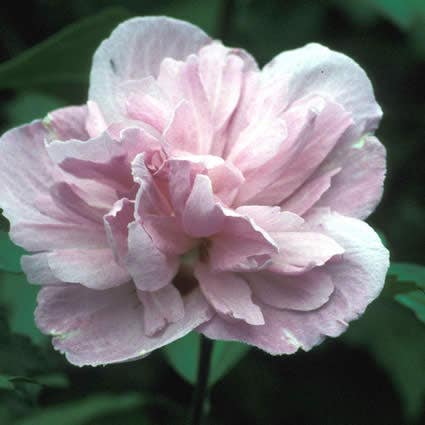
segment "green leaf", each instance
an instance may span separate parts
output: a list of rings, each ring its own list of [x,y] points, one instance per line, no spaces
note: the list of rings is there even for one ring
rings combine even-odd
[[[69,83],[87,84],[93,53],[103,39],[107,38],[115,27],[130,16],[124,8],[109,8],[98,14],[70,25],[48,39],[14,58],[0,65],[0,89],[10,88],[15,89],[32,88],[40,86]]]
[[[212,357],[212,365],[210,373],[209,385],[213,385],[228,373],[242,358],[249,351],[250,347],[248,345],[236,342],[224,341],[214,341],[214,349]]]
[[[391,263],[388,273],[388,275],[392,275],[396,276],[398,280],[405,282],[414,282],[418,286],[425,289],[425,266],[420,265],[411,263],[404,263],[400,262],[398,263]]]
[[[59,108],[65,106],[66,102],[54,96],[48,95],[41,93],[28,91],[18,92],[16,97],[10,101],[4,104],[4,114],[6,118],[8,127],[15,127],[30,122],[35,119],[42,118],[47,115],[48,112]]]
[[[192,384],[196,383],[200,345],[200,335],[192,331],[191,333],[167,346],[163,349],[166,358],[168,362],[181,377]],[[209,380],[209,385],[212,386],[234,367],[238,362],[249,350],[249,346],[241,343],[222,341],[214,341]]]
[[[343,339],[350,344],[366,348],[382,368],[386,370],[395,388],[399,391],[404,407],[406,417],[410,419],[416,419],[421,415],[425,396],[425,327],[415,318],[413,314],[394,301],[382,297],[371,305],[361,319],[351,324]]]
[[[0,270],[3,270],[11,272],[21,272],[20,259],[23,254],[25,254],[25,251],[12,243],[7,233],[0,231]]]
[[[114,413],[121,412],[122,414],[143,404],[144,400],[142,396],[138,394],[110,395],[94,395],[81,400],[64,403],[56,406],[42,409],[28,417],[16,422],[16,425],[87,425],[98,418],[106,416]]]
[[[418,319],[425,323],[425,292],[422,290],[417,290],[408,293],[395,295],[395,298],[399,303],[406,307],[410,309],[414,312]]]
[[[405,29],[409,28],[417,17],[419,15],[425,16],[425,2],[422,0],[366,0],[366,2],[372,5],[378,11],[389,18],[396,24],[402,28]]]
[[[36,299],[39,287],[28,283],[23,273],[9,273],[0,271],[0,300],[2,304],[7,306],[10,313],[9,319],[12,332],[14,332],[29,336],[35,342],[39,343],[45,341],[46,337],[36,328],[34,321],[34,312],[36,305]]]
[[[200,347],[200,339],[199,334],[191,331],[188,335],[164,347],[163,352],[165,353],[165,357],[168,362],[180,376],[192,384],[196,382],[198,358]]]

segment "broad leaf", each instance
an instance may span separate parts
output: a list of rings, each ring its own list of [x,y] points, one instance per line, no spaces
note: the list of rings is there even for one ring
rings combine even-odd
[[[386,370],[395,387],[399,392],[404,405],[406,416],[410,418],[417,418],[421,415],[425,396],[425,327],[416,319],[412,313],[394,301],[384,298],[380,298],[371,305],[361,319],[351,324],[343,338],[346,342],[366,348],[375,359],[380,366]]]
[[[126,394],[122,395],[97,395],[88,397],[78,401],[74,401],[65,403],[52,407],[41,409],[27,418],[16,422],[16,425],[84,425],[89,424],[98,418],[119,412],[124,415],[129,411],[143,404],[143,397],[138,394]]]
[[[126,10],[121,8],[111,8],[105,10],[97,15],[84,19],[65,28],[45,41],[26,51],[20,55],[0,65],[0,89],[10,88],[15,89],[32,88],[40,86],[71,83],[87,84],[93,53],[103,39],[107,38],[115,27],[130,16]]]
[[[12,243],[7,232],[0,231],[0,270],[3,270],[11,272],[21,272],[20,260],[21,256],[25,253],[25,251]]]
[[[192,331],[191,333],[169,345],[164,348],[165,357],[169,363],[176,371],[181,376],[191,384],[195,384],[197,376],[198,362],[200,347],[200,335]],[[214,346],[212,355],[209,379],[209,385],[212,386],[234,367],[242,357],[246,354],[249,349],[248,345],[235,342],[219,341],[214,341]]]
[[[47,338],[36,328],[34,320],[34,312],[36,305],[36,299],[39,287],[28,283],[23,273],[10,273],[0,271],[0,300],[3,305],[7,306],[10,313],[9,319],[12,332],[14,332],[29,336],[35,342],[42,342]]]

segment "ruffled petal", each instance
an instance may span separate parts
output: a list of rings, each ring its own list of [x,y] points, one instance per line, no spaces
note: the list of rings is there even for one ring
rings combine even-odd
[[[234,273],[211,273],[208,267],[198,264],[195,268],[194,273],[200,285],[202,292],[217,312],[235,319],[241,320],[251,325],[260,325],[264,324],[264,319],[260,308],[253,302],[251,297],[252,293],[246,281],[240,276]]]
[[[177,273],[179,265],[179,258],[174,255],[168,255],[161,252],[155,244],[150,236],[139,222],[132,222],[128,228],[128,254],[126,262],[127,268],[137,288],[143,291],[155,291],[160,289],[169,284]]]
[[[60,250],[51,252],[47,254],[47,258],[48,264],[54,276],[64,282],[79,283],[89,288],[96,289],[105,289],[121,285],[130,281],[131,278],[127,271],[116,263],[111,249],[106,248],[104,249],[90,249],[86,250],[78,249]]]
[[[317,207],[327,207],[344,215],[365,219],[372,213],[381,199],[383,190],[383,184],[386,172],[386,153],[385,148],[374,136],[366,136],[356,143],[346,143],[335,148],[324,162],[318,171],[319,173],[332,167],[340,167],[341,171],[333,177],[330,188],[323,194],[315,205]]]
[[[138,298],[142,302],[144,309],[144,328],[147,336],[152,336],[163,329],[167,324],[175,323],[183,319],[185,313],[183,300],[178,290],[172,285],[168,285],[158,290],[153,292],[137,291]]]
[[[72,364],[80,366],[89,365],[94,366],[137,359],[173,341],[182,337],[195,328],[212,317],[213,311],[199,291],[193,291],[184,298],[184,317],[180,320],[165,327],[163,331],[153,337],[147,337],[144,326],[144,309],[137,296],[133,285],[126,285],[102,291],[92,290],[79,285],[69,285],[65,287],[45,287],[39,292],[36,314],[36,321],[39,328],[45,333],[54,335],[53,342],[55,348],[65,354],[67,358]]]
[[[326,264],[323,269],[331,278],[335,289],[328,302],[318,309],[310,311],[298,311],[273,308],[265,304],[260,304],[265,320],[264,326],[249,326],[242,322],[233,322],[218,316],[198,329],[207,336],[214,339],[237,340],[254,345],[272,354],[291,354],[300,348],[307,350],[318,344],[327,336],[338,337],[347,327],[349,322],[359,317],[365,309],[379,294],[383,287],[389,263],[389,255],[376,233],[365,223],[359,220],[324,211],[316,211],[314,217],[311,213],[309,221],[338,242],[346,250],[342,258]]]
[[[118,88],[121,82],[140,79],[150,76],[157,77],[161,62],[166,58],[173,58],[179,60],[183,60],[192,53],[196,53],[204,45],[210,41],[209,37],[199,28],[186,22],[164,17],[142,17],[129,20],[120,25],[112,32],[111,36],[100,45],[94,56],[90,80],[89,99],[95,101],[99,106],[107,123],[119,121],[125,109],[125,103],[117,96]]]
[[[353,133],[359,138],[365,133],[374,131],[377,127],[382,116],[382,111],[375,99],[371,83],[363,69],[353,60],[341,53],[335,52],[319,44],[312,43],[297,49],[281,53],[263,68],[264,77],[272,79],[280,75],[288,80],[288,101],[292,102],[312,93],[322,94],[338,103],[352,116],[355,126]]]

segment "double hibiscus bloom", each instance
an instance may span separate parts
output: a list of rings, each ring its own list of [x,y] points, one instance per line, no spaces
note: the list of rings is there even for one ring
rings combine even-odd
[[[385,149],[373,135],[382,115],[365,72],[348,57],[316,44],[280,54],[260,71],[253,57],[243,50],[227,48],[190,24],[169,18],[136,18],[121,24],[94,54],[88,104],[55,110],[44,119],[9,131],[0,139],[0,206],[11,223],[11,239],[32,254],[23,257],[22,266],[30,282],[42,285],[35,317],[40,330],[53,336],[54,346],[76,365],[97,365],[136,359],[195,330],[211,338],[246,342],[273,354],[293,353],[300,348],[308,350],[327,336],[337,336],[346,329],[348,322],[358,317],[381,290],[388,265],[388,253],[373,230],[364,221],[380,200],[385,172]]]

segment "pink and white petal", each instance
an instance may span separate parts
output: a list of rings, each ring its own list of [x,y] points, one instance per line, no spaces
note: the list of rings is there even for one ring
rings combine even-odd
[[[210,42],[209,38],[202,30],[195,26],[185,22],[170,18],[162,17],[145,17],[130,19],[117,27],[112,33],[110,37],[102,43],[95,53],[93,63],[90,80],[89,99],[98,103],[107,123],[119,121],[123,110],[123,105],[116,104],[118,85],[124,81],[139,79],[150,76],[157,77],[161,62],[166,58],[173,58],[179,60],[183,60],[192,53],[196,53],[204,45]]]
[[[183,212],[182,219],[184,228],[187,234],[195,238],[208,237],[218,232],[222,229],[225,217],[219,205],[215,200],[213,195],[211,181],[206,175],[199,174],[196,175],[192,190],[188,198]]]
[[[137,291],[138,298],[142,302],[144,309],[144,328],[147,336],[153,336],[164,328],[167,324],[175,323],[183,319],[185,313],[183,300],[178,290],[171,284],[153,292]]]
[[[130,281],[131,278],[127,271],[116,263],[111,248],[103,249],[73,249],[53,251],[47,254],[47,261],[51,271],[58,279],[64,282],[77,283],[92,289],[101,290],[124,284]]]
[[[155,79],[151,76],[138,80],[132,80],[125,82],[120,86],[124,93],[126,108],[129,118],[134,120],[141,121],[150,126],[160,133],[162,133],[170,119],[172,111],[171,105],[167,96],[162,90]]]
[[[257,169],[265,164],[277,155],[282,145],[285,141],[287,137],[287,126],[284,120],[273,117],[269,119],[263,116],[259,121],[254,121],[247,126],[240,134],[233,148],[230,152],[226,159],[234,164],[245,174]]]
[[[324,305],[329,299],[334,290],[334,286],[330,275],[323,270],[315,269],[298,276],[289,276],[265,271],[244,274],[245,279],[248,281],[254,295],[264,303],[270,306],[281,309],[285,309],[307,311],[314,310]]]
[[[236,210],[237,213],[250,218],[259,226],[269,233],[295,231],[301,229],[305,221],[301,217],[294,213],[288,211],[284,211],[279,207],[261,206],[263,205],[248,205],[246,206],[238,207]]]
[[[366,136],[356,143],[345,143],[336,147],[320,167],[318,172],[333,166],[341,167],[341,171],[332,180],[330,188],[319,200],[316,204],[317,207],[327,207],[344,215],[365,219],[373,212],[382,197],[383,187],[386,171],[386,153],[385,148],[374,136]]]
[[[195,112],[191,104],[185,100],[182,100],[176,107],[169,123],[164,132],[163,136],[167,151],[171,154],[175,153],[186,152],[194,154],[198,154],[201,152],[200,137],[196,121]]]
[[[177,273],[179,266],[179,257],[172,255],[168,255],[160,251],[150,236],[139,222],[133,222],[128,227],[128,254],[126,262],[128,271],[132,277],[137,288],[143,291],[155,291],[160,289],[171,283],[172,280]]]
[[[224,205],[231,206],[237,195],[239,190],[245,179],[239,169],[228,162],[225,162],[214,167],[210,168],[207,172],[212,184],[212,188],[215,195]]]
[[[241,204],[245,203],[256,204],[279,204],[297,190],[319,166],[329,153],[340,140],[352,123],[349,114],[338,105],[317,97],[300,103],[301,112],[296,112],[299,116],[298,124],[288,130],[288,140],[283,144],[283,148],[270,163],[265,165],[264,169],[259,169],[245,184],[241,189],[237,202]]]
[[[146,355],[153,351],[182,337],[198,326],[211,318],[213,314],[212,310],[198,289],[184,297],[184,318],[177,322],[169,325],[161,333],[154,337],[146,336],[144,328],[144,312],[141,304],[132,285],[127,285],[103,291],[94,291],[76,284],[65,287],[46,287],[41,290],[38,297],[38,304],[36,312],[36,321],[39,328],[45,333],[54,335],[53,342],[55,348],[65,354],[67,358],[72,364],[80,366],[89,365],[94,366],[137,359]]]
[[[274,78],[279,75],[289,76],[289,90],[288,97],[290,103],[312,93],[322,94],[340,104],[352,116],[355,126],[353,132],[358,138],[368,132],[374,131],[377,127],[382,116],[382,111],[375,99],[371,83],[365,72],[355,61],[341,53],[335,52],[319,44],[312,43],[297,49],[281,53],[265,66],[262,72],[265,78]]]
[[[15,243],[30,251],[42,251],[51,249],[78,246],[97,246],[104,245],[105,239],[98,235],[90,222],[86,222],[84,226],[71,222],[67,219],[62,220],[48,215],[44,211],[59,211],[51,196],[50,189],[56,182],[63,179],[63,175],[52,162],[46,152],[44,141],[48,135],[47,131],[40,121],[36,121],[31,124],[16,128],[4,134],[0,140],[0,205],[6,218],[11,222],[11,237]]]
[[[169,255],[182,255],[195,247],[197,241],[187,235],[184,230],[179,217],[173,216],[143,214],[143,226],[152,239],[155,246],[161,251]]]
[[[344,253],[344,248],[331,237],[317,232],[283,232],[272,234],[274,240],[279,248],[279,252],[271,257],[271,262],[268,269],[274,272],[279,273],[297,274],[305,272],[315,267],[322,266],[331,259]]]
[[[31,255],[25,255],[21,257],[21,267],[24,272],[29,283],[39,285],[53,285],[62,284],[63,282],[54,275],[48,263],[48,253],[42,252],[44,253],[38,253]]]
[[[210,106],[212,115],[212,120],[215,131],[220,130],[228,121],[237,106],[239,100],[243,79],[243,69],[245,65],[244,60],[230,49],[225,47],[219,42],[214,42],[200,49],[199,56],[199,70],[202,82],[206,92]],[[221,154],[220,149],[216,153]]]
[[[115,260],[118,264],[124,264],[128,251],[128,225],[134,221],[134,202],[124,198],[116,202],[110,212],[103,217],[104,224],[109,244],[113,252]]]
[[[100,136],[103,132],[107,131],[108,126],[107,126],[104,118],[97,103],[89,100],[87,104],[88,113],[85,127],[90,139]],[[72,137],[74,139],[85,140],[78,137]]]
[[[79,106],[74,106],[66,107],[50,112],[43,121],[43,124],[48,132],[47,139],[53,139],[65,141],[71,139],[88,140],[90,136],[86,129],[86,122],[89,115],[89,111],[87,105],[83,105]]]
[[[132,174],[135,182],[141,185],[137,192],[135,202],[135,218],[142,218],[145,214],[157,215],[162,215],[167,216],[172,214],[172,209],[165,195],[161,191],[151,173],[145,161],[145,154],[142,153],[136,156],[132,163]]]
[[[389,263],[388,252],[374,231],[365,223],[356,219],[342,216],[337,213],[327,213],[325,209],[310,213],[310,222],[334,238],[345,250],[344,256],[327,264],[322,268],[331,278],[335,289],[328,302],[318,309],[310,311],[293,311],[276,309],[265,305],[260,305],[265,319],[265,325],[257,327],[249,326],[243,323],[234,323],[217,316],[213,320],[198,329],[210,338],[242,341],[256,346],[272,354],[287,354],[295,352],[299,348],[307,350],[318,344],[327,336],[338,337],[347,327],[349,322],[358,318],[366,308],[379,294],[383,287]]]
[[[212,270],[216,272],[225,271],[240,271],[257,270],[263,268],[270,262],[272,257],[277,254],[278,250],[276,243],[268,233],[248,217],[242,216],[237,213],[227,209],[222,210],[225,217],[224,225],[220,233],[211,237],[208,253],[209,264]]]
[[[246,281],[239,275],[231,272],[217,273],[211,272],[207,266],[200,263],[194,268],[194,274],[200,285],[201,290],[208,301],[218,313],[236,319],[241,320],[251,325],[260,325],[264,324],[264,319],[261,310],[252,300],[252,293],[250,288]]]
[[[321,173],[315,172],[313,176],[306,182],[293,194],[280,205],[283,210],[289,211],[301,216],[305,214],[310,208],[316,205],[321,198],[329,189],[334,178],[341,170],[341,168],[336,168],[326,172],[324,167]]]

